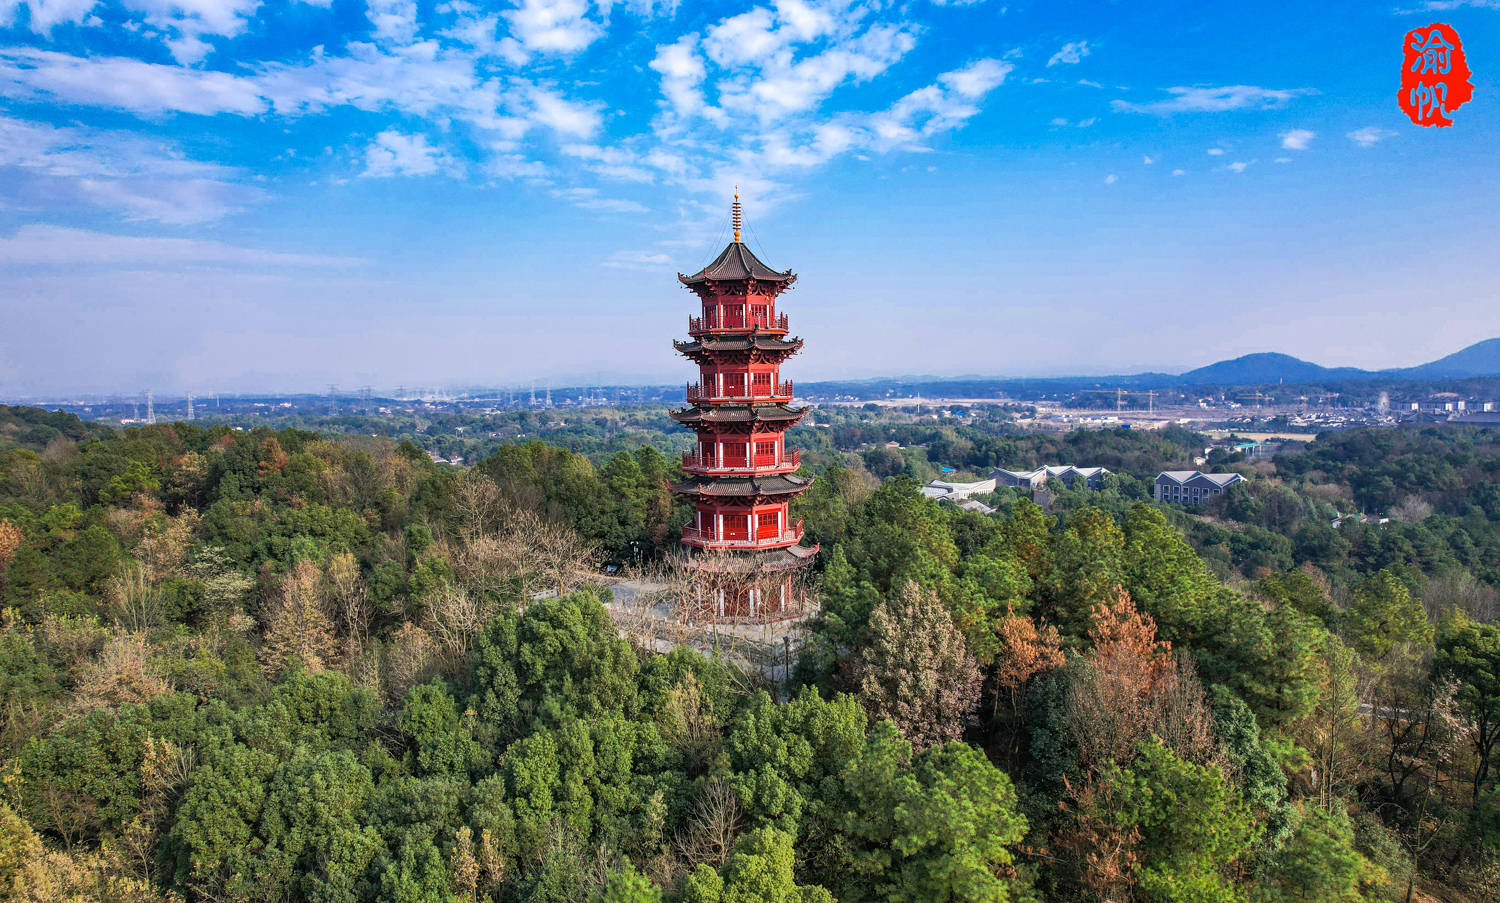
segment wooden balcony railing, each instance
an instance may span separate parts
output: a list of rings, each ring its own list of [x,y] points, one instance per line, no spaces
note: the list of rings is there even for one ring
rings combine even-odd
[[[778,531],[773,528],[765,532],[758,530],[755,538],[740,537],[732,538],[716,536],[711,529],[701,530],[690,525],[684,525],[682,529],[682,537],[684,541],[707,549],[750,550],[794,544],[800,541],[803,535],[803,522],[799,519],[786,530]]]
[[[717,459],[713,454],[705,455],[686,451],[682,455],[682,468],[690,470],[745,470],[769,468],[784,468],[788,470],[795,470],[800,466],[801,449],[794,449],[781,456],[780,462],[774,453],[754,455],[752,461],[747,461],[744,456],[737,457],[723,456]]]
[[[711,315],[706,317],[698,316],[688,316],[688,333],[695,336],[706,332],[736,330],[744,330],[758,328],[762,330],[785,332],[789,330],[789,320],[785,313],[773,316],[727,317],[722,318]]]
[[[780,401],[789,403],[794,397],[794,381],[785,380],[778,383],[763,385],[749,384],[747,392],[740,394],[711,395],[699,382],[686,383],[686,398],[689,403],[706,402]]]

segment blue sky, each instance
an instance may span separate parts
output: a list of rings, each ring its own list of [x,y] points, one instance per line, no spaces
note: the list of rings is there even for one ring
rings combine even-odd
[[[802,274],[783,306],[809,344],[787,373],[807,380],[919,373],[1017,375],[1179,370],[1251,351],[1279,350],[1335,366],[1415,364],[1500,333],[1500,97],[1500,0],[1327,3],[1078,2],[740,3],[418,0],[0,0],[0,397],[82,392],[316,390],[323,387],[669,381],[690,373],[669,347],[692,305],[673,274],[697,269],[727,242],[728,195],[740,184],[754,248],[770,263]],[[1395,105],[1403,33],[1433,20],[1457,27],[1474,73],[1475,95],[1448,130],[1413,127]]]

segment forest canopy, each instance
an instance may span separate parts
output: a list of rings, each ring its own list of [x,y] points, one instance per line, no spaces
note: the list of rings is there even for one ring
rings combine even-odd
[[[1251,479],[1201,511],[1152,502],[1150,478],[1202,451],[1201,436],[1109,430],[1052,437],[891,424],[852,415],[800,433],[813,486],[796,504],[818,554],[819,615],[807,626],[796,670],[774,680],[686,647],[665,654],[621,634],[602,567],[646,568],[675,549],[687,513],[666,487],[679,473],[670,444],[573,450],[535,438],[499,445],[467,469],[438,464],[411,441],[306,430],[164,424],[118,431],[32,408],[0,408],[0,900],[41,901],[668,901],[1391,901],[1416,893],[1482,901],[1500,881],[1500,570],[1500,436],[1480,430],[1349,430],[1262,461],[1225,460]],[[923,498],[918,487],[936,461],[967,468],[1072,462],[1117,471],[1100,490],[1058,487],[1043,502],[1006,490],[988,517]]]

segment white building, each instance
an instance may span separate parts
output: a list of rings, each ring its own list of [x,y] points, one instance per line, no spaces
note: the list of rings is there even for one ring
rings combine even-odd
[[[994,478],[987,480],[965,483],[961,483],[933,480],[920,489],[923,496],[937,500],[960,501],[967,499],[973,495],[993,492],[996,488],[996,482]]]
[[[1081,468],[1071,465],[1043,466],[1030,471],[1011,471],[996,468],[992,473],[994,480],[1000,485],[1032,490],[1039,488],[1052,479],[1059,479],[1071,487],[1076,479],[1083,479],[1089,489],[1099,489],[1104,476],[1111,472],[1102,467]]]

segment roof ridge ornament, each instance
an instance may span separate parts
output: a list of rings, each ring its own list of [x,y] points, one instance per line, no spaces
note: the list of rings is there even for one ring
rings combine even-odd
[[[742,222],[742,207],[739,199],[738,186],[735,184],[735,191],[733,196],[732,211],[732,225],[735,243],[741,242]]]

